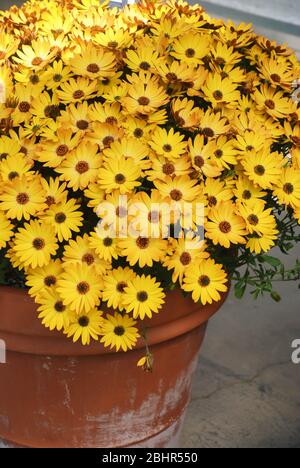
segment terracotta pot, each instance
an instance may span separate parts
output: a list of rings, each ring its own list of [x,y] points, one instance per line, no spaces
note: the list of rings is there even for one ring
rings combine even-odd
[[[0,364],[0,438],[11,444],[30,447],[174,447],[190,396],[192,375],[195,369],[199,350],[204,338],[208,319],[220,308],[226,297],[212,306],[200,307],[177,291],[169,293],[163,310],[148,323],[148,341],[155,359],[153,373],[147,373],[136,367],[137,360],[144,354],[144,344],[141,340],[134,351],[123,353],[108,352],[96,342],[88,348],[68,340],[60,333],[51,332],[44,328],[38,319],[35,305],[25,291],[2,287],[0,291],[0,339],[5,340],[7,351],[7,364]]]

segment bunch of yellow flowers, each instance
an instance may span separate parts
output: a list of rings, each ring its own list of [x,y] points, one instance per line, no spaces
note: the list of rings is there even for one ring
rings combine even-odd
[[[285,247],[300,219],[300,112],[297,80],[300,76],[300,65],[292,51],[255,34],[250,26],[213,19],[199,5],[191,6],[181,0],[145,0],[122,9],[110,8],[106,0],[30,0],[22,7],[0,12],[0,253],[7,270],[2,275],[10,285],[19,274],[38,305],[39,317],[46,327],[63,331],[69,337],[88,345],[93,339],[118,350],[133,349],[139,337],[139,324],[162,309],[167,289],[178,287],[204,305],[219,300],[237,266],[275,261],[264,254],[276,245]],[[117,218],[118,226],[125,219],[134,225],[134,235],[113,234],[111,227]],[[201,218],[192,212],[182,220],[182,209],[185,205],[203,207]],[[199,233],[202,225],[205,229],[204,239]],[[179,227],[179,236],[174,235],[174,226]]]

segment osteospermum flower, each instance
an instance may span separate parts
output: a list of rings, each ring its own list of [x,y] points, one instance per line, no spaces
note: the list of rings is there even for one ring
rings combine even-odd
[[[278,199],[280,204],[293,207],[291,208],[300,208],[300,170],[296,170],[290,166],[289,168],[283,169],[282,174],[280,180],[276,185],[273,192]]]
[[[85,264],[93,268],[95,268],[98,274],[101,275],[105,274],[107,270],[111,269],[111,264],[100,257],[96,252],[90,245],[90,238],[86,233],[82,236],[77,236],[75,240],[71,239],[68,245],[65,246],[63,261],[67,269],[67,264],[71,269],[73,264]]]
[[[104,278],[103,297],[103,301],[107,302],[107,306],[115,309],[124,310],[123,299],[126,287],[128,287],[128,282],[133,280],[136,276],[135,272],[131,269],[127,267],[125,268],[119,267],[108,272]]]
[[[227,284],[227,276],[221,265],[217,264],[211,258],[206,260],[201,260],[196,262],[189,267],[185,275],[183,289],[188,292],[192,292],[192,297],[195,302],[199,301],[204,305],[208,303],[210,304],[214,301],[219,301],[221,297],[220,293],[226,292],[228,288]]]
[[[147,75],[134,75],[129,78],[131,83],[127,90],[128,95],[122,99],[122,103],[130,114],[148,114],[152,113],[157,109],[167,103],[169,99],[163,87],[159,86],[157,79],[151,77]]]
[[[135,164],[133,158],[129,159],[123,157],[117,160],[111,158],[105,161],[105,162],[98,172],[98,182],[100,187],[104,189],[107,193],[111,193],[117,189],[121,194],[125,194],[131,192],[134,188],[139,187],[142,183],[138,180],[141,175],[141,168]]]
[[[134,326],[138,323],[131,318],[127,316],[123,316],[117,313],[113,315],[107,315],[103,321],[101,327],[101,333],[102,337],[100,341],[106,347],[110,346],[110,349],[116,348],[116,352],[121,349],[126,352],[134,347],[140,335],[137,328]]]
[[[89,311],[100,303],[101,292],[103,285],[103,281],[97,271],[85,264],[80,265],[76,264],[71,267],[73,268],[68,267],[60,277],[58,283],[57,290],[63,300],[64,304],[70,307],[70,309],[78,314]]]
[[[82,47],[81,52],[73,57],[69,64],[71,69],[76,75],[89,77],[91,79],[102,78],[106,78],[113,75],[115,64],[115,59],[114,54],[100,47],[95,47],[91,42],[85,46]]]
[[[77,314],[72,314],[70,317],[70,324],[66,327],[64,331],[68,338],[72,337],[74,343],[81,339],[82,345],[89,345],[91,341],[91,338],[96,341],[98,340],[101,333],[101,328],[103,321],[102,314],[99,310],[94,308],[86,312],[81,313]]]
[[[34,297],[38,296],[42,292],[56,287],[60,275],[63,271],[62,262],[58,259],[51,261],[45,266],[32,269],[28,269],[26,277],[26,284],[29,288],[29,294]]]
[[[80,228],[83,223],[83,213],[77,209],[81,206],[78,205],[74,199],[72,199],[68,201],[62,201],[61,203],[53,205],[41,216],[41,219],[45,221],[45,223],[49,224],[54,227],[57,236],[59,241],[68,240],[72,237],[72,232],[79,232]]]
[[[241,162],[242,166],[244,167],[245,173],[254,184],[264,189],[272,188],[273,185],[279,182],[284,162],[283,157],[278,153],[271,153],[264,149],[258,153],[253,157],[243,158]]]
[[[55,255],[58,248],[57,240],[55,234],[54,228],[43,224],[37,220],[31,220],[29,223],[25,223],[24,227],[18,229],[14,239],[13,250],[16,256],[24,267],[32,267],[30,268],[42,267],[50,263],[51,256]]]
[[[146,316],[151,318],[153,313],[158,313],[164,302],[165,295],[159,283],[155,279],[150,276],[141,275],[143,276],[138,276],[130,282],[127,288],[126,287],[123,301],[127,312],[132,312],[134,318],[139,318],[143,320]]]
[[[219,244],[224,247],[229,248],[231,244],[245,244],[246,242],[244,237],[247,233],[246,229],[246,225],[242,217],[236,214],[235,213],[236,209],[232,202],[221,202],[218,207],[212,208],[208,217],[209,221],[205,225],[206,233],[206,237],[212,240],[215,245]]]
[[[178,132],[175,132],[173,128],[168,132],[164,129],[158,127],[156,131],[153,134],[151,139],[149,143],[152,149],[158,154],[166,157],[171,160],[176,159],[186,152],[186,142],[184,142],[184,135],[182,135]]]
[[[38,316],[41,320],[43,325],[51,330],[55,329],[59,331],[68,327],[70,323],[71,310],[65,306],[61,298],[54,287],[51,289],[44,290],[35,301],[39,304],[38,310],[39,314]]]
[[[0,210],[5,211],[8,218],[20,220],[23,219],[28,220],[39,211],[41,211],[47,207],[45,203],[45,193],[41,184],[40,178],[27,176],[13,178],[13,180],[5,184],[2,195],[1,194]]]

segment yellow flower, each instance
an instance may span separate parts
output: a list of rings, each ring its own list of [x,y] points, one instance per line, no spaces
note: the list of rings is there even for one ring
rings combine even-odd
[[[174,284],[179,280],[180,284],[182,284],[183,278],[186,271],[197,259],[204,259],[209,257],[209,254],[205,250],[207,246],[205,241],[201,240],[197,237],[190,240],[186,239],[180,239],[176,241],[176,245],[174,253],[166,258],[164,264],[169,270],[173,270],[172,280]]]
[[[73,198],[68,201],[62,201],[61,203],[53,205],[39,218],[54,228],[59,241],[69,240],[72,236],[73,232],[79,232],[81,227],[83,223],[83,213],[77,209],[80,207]]]
[[[182,135],[178,132],[175,133],[173,127],[169,132],[162,128],[158,127],[154,132],[150,141],[149,140],[149,144],[154,151],[159,155],[163,156],[171,160],[180,158],[186,151],[186,142],[182,140],[184,140],[184,135]]]
[[[246,247],[251,251],[249,252],[254,253],[257,255],[262,253],[263,252],[267,252],[272,248],[275,246],[275,240],[276,240],[278,236],[278,232],[279,231],[275,230],[267,234],[260,234],[262,235],[255,234],[250,237],[247,242]]]
[[[91,310],[77,314],[70,315],[70,325],[65,328],[65,333],[68,338],[73,337],[73,341],[74,343],[81,339],[82,345],[89,345],[91,341],[91,338],[97,342],[101,333],[101,328],[103,321],[102,312],[94,308]]]
[[[270,153],[266,148],[254,155],[242,159],[241,163],[245,171],[245,173],[254,184],[259,186],[263,189],[271,189],[273,185],[279,182],[284,162],[282,155],[278,153]]]
[[[203,188],[204,194],[206,195],[209,207],[213,208],[218,206],[222,202],[227,202],[233,198],[233,193],[231,189],[225,185],[225,183],[217,179],[213,179],[207,178],[207,179]]]
[[[188,292],[192,292],[192,297],[195,303],[200,301],[203,305],[208,303],[210,304],[215,301],[219,301],[221,298],[220,292],[224,293],[228,290],[227,281],[227,276],[221,265],[215,263],[215,261],[211,259],[199,260],[189,267],[185,275],[183,289]]]
[[[19,221],[23,218],[27,220],[38,212],[45,209],[47,206],[45,203],[45,193],[41,184],[40,177],[24,176],[22,177],[17,177],[4,185],[2,194],[1,195],[0,210],[5,211],[9,219],[16,219]]]
[[[212,159],[213,153],[211,149],[211,145],[205,145],[204,136],[198,134],[193,141],[190,138],[189,143],[189,153],[192,159],[192,163],[195,170],[207,177],[218,177],[221,173],[221,169],[217,165]]]
[[[61,60],[57,60],[52,63],[49,67],[45,69],[41,75],[41,79],[47,88],[51,90],[56,90],[60,85],[68,80],[71,76],[71,72],[70,68],[65,65]]]
[[[139,237],[135,238],[129,237],[126,239],[122,239],[119,241],[120,253],[121,256],[125,256],[130,266],[133,266],[137,264],[142,268],[146,266],[153,266],[153,262],[159,262],[163,257],[165,252],[166,246],[166,240],[162,239]]]
[[[196,180],[192,180],[189,176],[181,176],[179,177],[173,177],[175,178],[168,177],[163,181],[158,180],[154,181],[155,187],[160,191],[163,196],[168,197],[175,202],[190,202],[194,201],[199,197],[201,193],[201,189]]]
[[[104,275],[111,267],[110,263],[99,257],[94,249],[91,248],[90,244],[90,240],[89,235],[85,234],[81,237],[77,236],[75,240],[70,240],[68,245],[66,245],[64,252],[63,260],[65,269],[67,265],[78,264],[85,264],[95,269],[99,275]]]
[[[259,235],[264,235],[272,233],[276,231],[276,220],[273,214],[271,208],[266,209],[264,200],[251,200],[246,203],[239,206],[239,212],[245,221],[248,232],[251,234],[255,233]]]
[[[131,318],[127,316],[123,316],[117,313],[113,315],[107,315],[103,321],[101,327],[101,333],[102,337],[100,341],[106,347],[110,346],[110,349],[116,348],[116,352],[121,349],[125,352],[132,349],[136,344],[137,340],[140,335],[137,328],[135,326],[137,322]]]
[[[214,245],[220,245],[226,248],[230,248],[231,244],[245,244],[246,242],[244,237],[247,233],[245,229],[246,227],[245,223],[242,217],[236,214],[236,208],[232,202],[221,202],[218,207],[212,208],[209,214],[209,220],[205,225],[206,237],[212,240]]]
[[[95,81],[91,81],[86,78],[80,77],[76,79],[72,78],[68,81],[65,82],[60,85],[60,90],[57,91],[57,95],[60,101],[64,103],[74,103],[79,102],[90,99],[97,94],[97,86]]]
[[[119,159],[108,158],[104,163],[102,167],[98,172],[98,182],[100,187],[106,191],[106,193],[111,193],[116,190],[117,190],[123,195],[132,191],[137,187],[141,186],[141,182],[137,179],[139,179],[141,175],[141,168],[135,163],[133,158],[127,159],[123,157]]]
[[[89,311],[100,304],[101,293],[103,286],[103,281],[94,268],[90,268],[87,264],[75,264],[73,265],[67,264],[64,273],[62,273],[58,282],[57,290],[62,298],[65,305],[70,307],[70,309],[78,314]]]
[[[260,90],[256,90],[253,97],[258,106],[258,110],[263,110],[274,118],[276,119],[283,118],[287,117],[287,115],[293,112],[293,105],[292,101],[285,97],[283,92],[270,87],[266,83],[260,87]]]
[[[141,275],[143,276],[137,276],[134,280],[130,281],[128,286],[125,290],[124,299],[124,305],[127,313],[132,312],[135,319],[139,317],[142,321],[146,316],[151,318],[153,313],[158,313],[164,302],[165,294],[159,283],[155,279],[150,276]]]
[[[250,200],[254,200],[264,198],[267,194],[267,192],[262,190],[259,186],[255,186],[247,177],[243,176],[239,176],[239,177],[235,182],[235,188],[233,188],[233,192],[236,197],[238,201],[246,203]]]
[[[81,52],[73,57],[68,64],[75,75],[85,76],[93,80],[97,78],[105,78],[113,75],[115,67],[115,58],[113,53],[107,51],[103,48],[96,48],[91,42],[85,46],[83,46]]]
[[[50,42],[45,38],[41,38],[32,41],[30,45],[24,44],[21,50],[17,51],[14,61],[30,69],[39,70],[45,67],[55,56],[56,52],[55,48],[52,48]]]
[[[129,113],[134,114],[150,114],[160,107],[168,103],[169,99],[163,87],[159,85],[158,80],[150,75],[137,75],[135,74],[130,77],[128,77],[130,84],[127,91],[127,96],[122,98],[121,102]]]
[[[120,250],[119,249],[119,243],[118,239],[110,237],[109,231],[103,238],[101,230],[100,232],[97,226],[96,231],[91,233],[89,241],[91,248],[94,249],[99,257],[107,262],[112,262],[112,259],[117,259],[119,255]]]
[[[24,267],[29,267],[33,268],[47,266],[51,260],[51,256],[55,255],[58,248],[57,240],[55,235],[54,228],[38,221],[39,220],[32,220],[28,223],[25,223],[23,228],[19,228],[14,239],[13,250],[16,256]]]
[[[300,170],[296,170],[291,167],[282,170],[280,181],[276,183],[274,188],[273,193],[278,199],[280,204],[290,206],[295,209],[300,208]]]
[[[237,85],[232,82],[230,78],[223,78],[218,74],[214,74],[209,76],[203,88],[203,92],[206,99],[212,103],[213,107],[218,107],[221,105],[225,105],[228,107],[236,107],[236,102],[240,99],[240,94],[237,89]]]
[[[107,302],[107,306],[113,308],[114,310],[119,309],[120,311],[124,310],[123,299],[126,287],[128,287],[128,282],[133,280],[136,276],[135,272],[131,269],[127,267],[125,268],[119,267],[108,272],[104,278],[103,297],[103,301]]]
[[[56,167],[56,172],[61,174],[60,179],[68,182],[68,187],[70,187],[74,190],[81,190],[87,187],[92,182],[96,181],[102,161],[100,154],[99,155],[97,145],[88,142],[86,143],[82,143],[70,154],[68,158],[63,161],[60,166]]]
[[[30,161],[26,159],[22,153],[16,155],[8,156],[0,161],[0,175],[5,183],[6,182],[11,181],[18,177],[21,177],[25,175],[33,175],[32,169],[32,165]]]
[[[173,42],[173,50],[171,53],[177,60],[182,61],[196,65],[203,63],[203,59],[209,52],[211,44],[211,39],[209,35],[196,34],[192,32],[185,34],[181,36]]]
[[[63,270],[62,264],[61,260],[57,259],[52,261],[45,266],[32,269],[28,269],[26,277],[26,284],[29,288],[29,294],[34,297],[39,296],[43,291],[47,291],[52,288],[56,287],[58,279]]]
[[[62,300],[57,292],[55,288],[43,290],[36,300],[39,305],[38,310],[39,313],[38,318],[42,319],[42,324],[47,328],[51,330],[61,330],[69,327],[70,322],[71,310],[65,306]]]

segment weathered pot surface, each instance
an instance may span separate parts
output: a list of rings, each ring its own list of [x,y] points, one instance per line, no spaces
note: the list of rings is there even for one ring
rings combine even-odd
[[[36,307],[25,291],[0,287],[0,339],[4,340],[7,348],[7,363],[0,365],[0,437],[12,444],[31,447],[174,447],[190,396],[192,375],[196,367],[199,350],[205,335],[207,321],[221,307],[227,295],[218,303],[203,307],[186,298],[178,290],[168,293],[164,307],[152,320],[146,321],[148,341],[155,359],[153,373],[145,373],[135,365],[144,352],[144,341],[140,340],[135,350],[125,353],[117,353],[104,349],[97,341],[87,348],[78,343],[74,344],[58,332],[51,332],[42,326],[37,317]]]

